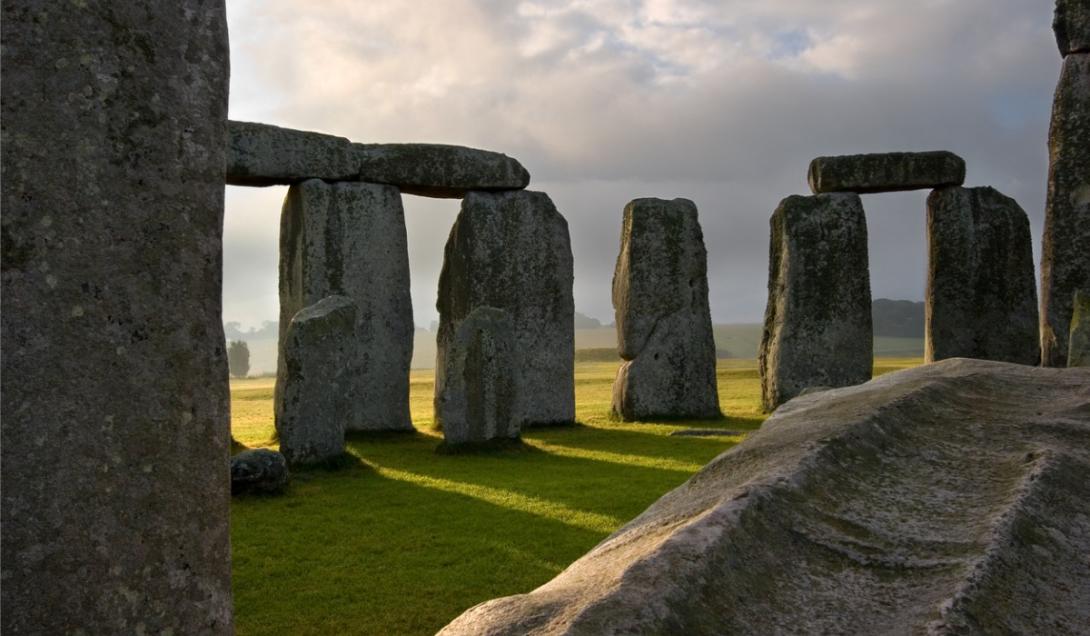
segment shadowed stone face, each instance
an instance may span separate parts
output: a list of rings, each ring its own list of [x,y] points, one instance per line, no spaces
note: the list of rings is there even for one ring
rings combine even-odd
[[[927,202],[929,261],[925,329],[925,355],[927,363],[953,357],[967,357],[1035,365],[1040,357],[1035,275],[1028,217],[1015,201],[991,188],[970,188],[952,187],[932,191]]]
[[[1090,0],[1056,0],[1053,27],[1060,52],[1064,56],[1074,53],[1085,53],[1090,52]]]
[[[222,226],[229,54],[224,2],[46,2],[10,0],[2,8],[2,240],[2,319],[3,383],[0,428],[3,473],[0,631],[6,634],[132,634],[137,633],[232,634],[229,534],[229,446],[228,375],[221,315]]]
[[[354,401],[360,399],[355,392],[352,370],[357,352],[356,329],[357,306],[352,299],[344,296],[329,296],[297,313],[290,322],[285,334],[281,355],[284,359],[277,378],[278,398],[275,402],[275,423],[282,453],[290,464],[317,463],[344,454],[345,421],[351,417]]]
[[[460,323],[476,308],[487,306],[505,310],[514,322],[516,358],[514,366],[517,383],[516,418],[520,425],[571,423],[574,419],[574,329],[573,264],[567,223],[545,193],[522,191],[502,193],[469,192],[446,244],[443,268],[440,276],[437,308],[441,319],[437,336],[436,389],[444,384],[446,358]]]
[[[459,324],[445,356],[445,372],[441,374],[442,384],[436,387],[435,409],[436,419],[443,431],[445,442],[452,445],[486,442],[497,439],[513,439],[519,437],[520,427],[514,412],[517,391],[515,362],[517,358],[515,347],[515,327],[508,312],[491,307],[478,307]]]
[[[860,198],[854,194],[825,194],[808,197],[791,196],[783,200],[771,218],[769,295],[759,356],[763,407],[770,411],[811,386],[840,387],[864,382],[871,377],[873,350],[866,223]]]
[[[715,370],[715,352],[708,301],[706,253],[695,204],[688,200],[637,199],[627,205],[624,212],[621,246],[613,281],[613,294],[620,356],[627,361],[620,368],[614,384],[613,412],[625,419],[645,419],[659,417],[714,417],[719,415]]]
[[[1071,326],[1069,334],[1069,342],[1068,367],[1090,367],[1090,291],[1078,290],[1075,295]]]
[[[911,153],[905,152],[819,157],[811,161],[807,178],[814,194],[835,192],[874,193],[936,188],[944,186],[961,185],[964,181],[966,169],[964,160],[952,153],[944,151]]]
[[[1046,366],[1064,366],[1068,350],[1067,337],[1072,311],[1072,301],[1076,290],[1090,288],[1090,221],[1090,52],[1066,56],[1055,95],[1049,138],[1050,164],[1041,266],[1041,363]]]
[[[352,352],[347,355],[346,385],[352,394],[351,414],[344,424],[349,431],[386,430],[412,430],[408,401],[408,377],[412,354],[414,324],[411,303],[406,231],[400,193],[392,186],[358,183],[328,183],[311,179],[290,188],[282,210],[280,242],[280,339],[282,348],[287,327],[297,312],[329,295],[345,295],[353,300],[357,306],[355,335],[351,338]],[[277,402],[282,389],[278,381]]]

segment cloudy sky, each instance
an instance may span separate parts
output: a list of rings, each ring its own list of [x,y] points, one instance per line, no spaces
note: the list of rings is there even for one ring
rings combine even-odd
[[[759,322],[763,314],[767,281],[768,217],[784,195],[809,192],[804,178],[809,160],[817,155],[948,148],[968,160],[967,185],[991,185],[1018,200],[1031,219],[1038,257],[1047,166],[1046,139],[1051,96],[1061,66],[1050,28],[1052,2],[1045,0],[442,0],[431,2],[368,0],[230,0],[228,7],[232,52],[231,117],[341,135],[360,142],[418,141],[466,145],[500,151],[518,158],[532,173],[531,189],[548,192],[570,223],[576,270],[576,310],[611,322],[610,285],[624,204],[637,196],[688,197],[697,203],[708,249],[712,313],[716,322]],[[277,316],[277,220],[285,188],[227,188],[224,319],[256,326]],[[924,192],[864,196],[870,235],[873,296],[922,300],[926,272]],[[437,317],[434,306],[442,249],[460,202],[405,196],[416,323],[424,326]]]

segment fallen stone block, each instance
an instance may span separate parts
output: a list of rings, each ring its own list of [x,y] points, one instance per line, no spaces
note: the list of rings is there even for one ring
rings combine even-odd
[[[937,151],[933,152],[901,152],[818,157],[811,162],[808,173],[809,186],[814,194],[837,192],[872,193],[927,189],[959,185],[964,182],[966,169],[964,160],[951,152]]]
[[[290,473],[285,456],[278,452],[266,449],[249,449],[241,452],[233,456],[230,461],[231,495],[266,494],[282,494],[290,483]]]

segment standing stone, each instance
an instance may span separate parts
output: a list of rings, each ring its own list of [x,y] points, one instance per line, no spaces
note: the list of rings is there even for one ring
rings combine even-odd
[[[343,296],[330,296],[298,312],[292,319],[285,333],[277,379],[279,393],[275,405],[275,424],[279,439],[281,452],[290,464],[317,463],[344,454],[345,421],[351,416],[353,403],[360,400],[352,373],[353,358],[358,351],[355,335],[357,306],[350,298]]]
[[[1056,0],[1053,28],[1061,55],[1065,56],[1074,53],[1085,53],[1090,52],[1090,0]]]
[[[1066,56],[1055,96],[1049,138],[1050,163],[1041,266],[1041,363],[1045,366],[1064,366],[1068,350],[1067,335],[1072,315],[1072,301],[1076,290],[1090,288],[1090,168],[1090,52]]]
[[[975,188],[950,187],[932,191],[927,202],[929,265],[926,296],[925,358],[928,363],[951,357],[964,357],[1036,365],[1040,355],[1036,287],[1029,221],[1027,215],[1014,200],[989,187]]]
[[[0,255],[3,388],[0,394],[0,461],[3,467],[0,572],[0,630],[5,634],[130,634],[134,633],[231,634],[229,430],[228,376],[221,316],[222,225],[229,54],[224,2],[51,2],[4,0],[0,22],[3,72]]]
[[[1069,336],[1069,349],[1067,367],[1090,367],[1090,291],[1078,290],[1075,295],[1073,312]]]
[[[863,383],[872,376],[873,345],[866,220],[859,195],[845,193],[786,197],[772,215],[769,275],[769,295],[759,356],[763,408],[771,411],[810,386],[840,387]]]
[[[962,184],[965,178],[966,168],[964,160],[953,153],[945,151],[928,152],[900,152],[818,157],[811,162],[808,172],[809,185],[814,194],[836,192],[873,193],[935,188]]]
[[[281,360],[287,326],[298,311],[330,295],[345,295],[357,305],[355,347],[348,356],[346,382],[353,396],[350,415],[345,422],[347,431],[412,430],[408,401],[408,381],[412,352],[414,326],[411,302],[406,231],[400,194],[395,187],[363,183],[328,183],[311,179],[290,188],[282,210],[280,242],[280,328]]]
[[[437,424],[442,428],[445,442],[450,445],[481,443],[493,440],[519,438],[520,427],[514,411],[517,396],[515,327],[508,312],[490,307],[477,307],[458,326],[447,350],[444,373],[437,375],[442,383],[436,385],[435,411]]]
[[[619,354],[626,362],[620,366],[613,388],[613,413],[627,420],[663,418],[710,418],[720,415],[715,370],[716,358],[708,300],[707,258],[696,206],[687,199],[666,200],[647,198],[633,200],[625,208],[620,252],[613,280],[613,297],[618,335]]]
[[[516,420],[521,426],[569,423],[574,421],[574,329],[573,264],[568,225],[545,193],[526,191],[498,193],[470,192],[463,201],[461,211],[446,244],[443,269],[440,276],[437,308],[441,317],[437,337],[436,388],[445,385],[446,359],[460,323],[476,308],[486,306],[506,310],[515,324],[516,362]]]

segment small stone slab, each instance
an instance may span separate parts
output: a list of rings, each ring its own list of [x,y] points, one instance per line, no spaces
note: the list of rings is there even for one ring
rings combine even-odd
[[[925,294],[925,359],[928,363],[947,358],[964,357],[1036,365],[1040,356],[1037,294],[1030,227],[1027,215],[1014,200],[989,187],[969,188],[952,187],[934,190],[927,199],[927,233],[929,252],[927,288]]]
[[[683,429],[671,432],[669,436],[686,437],[706,437],[729,436],[740,436],[745,434],[745,432],[721,429],[701,428],[692,428],[688,429]]]
[[[1090,52],[1090,0],[1057,0],[1054,15],[1053,28],[1060,53],[1065,56],[1075,53],[1085,53]]]
[[[966,169],[964,160],[951,152],[937,151],[933,152],[901,152],[818,157],[811,162],[808,173],[808,182],[814,194],[837,192],[874,193],[936,188],[945,186],[960,185],[964,182]]]
[[[1090,291],[1079,290],[1075,294],[1069,340],[1068,367],[1090,367]]]
[[[275,423],[281,451],[291,465],[317,463],[340,456],[344,451],[345,422],[350,416],[353,398],[350,366],[355,350],[355,330],[357,308],[352,299],[344,296],[330,296],[298,312],[292,319],[285,334],[280,354],[284,358],[279,367],[275,395]]]
[[[873,343],[866,220],[859,195],[842,193],[786,197],[771,217],[771,240],[769,294],[759,355],[763,407],[770,412],[810,386],[842,387],[866,382],[871,376],[873,360]]]
[[[231,495],[262,494],[280,494],[286,489],[290,481],[290,474],[287,460],[283,454],[269,449],[250,449],[239,453],[230,459]]]
[[[229,121],[226,167],[226,183],[230,185],[251,186],[291,185],[314,177],[331,181],[358,179],[359,167],[352,148],[352,143],[346,138],[252,122]]]
[[[437,375],[435,406],[436,421],[443,430],[446,445],[480,444],[499,439],[519,438],[520,426],[515,412],[517,395],[516,366],[518,358],[515,341],[516,328],[508,312],[490,307],[477,307],[459,325],[444,357],[444,373]]]
[[[470,191],[523,190],[530,182],[530,174],[517,160],[501,153],[458,146],[416,143],[412,144],[356,144],[352,147],[359,166],[359,180],[396,185],[405,193],[436,198],[462,198]]]

